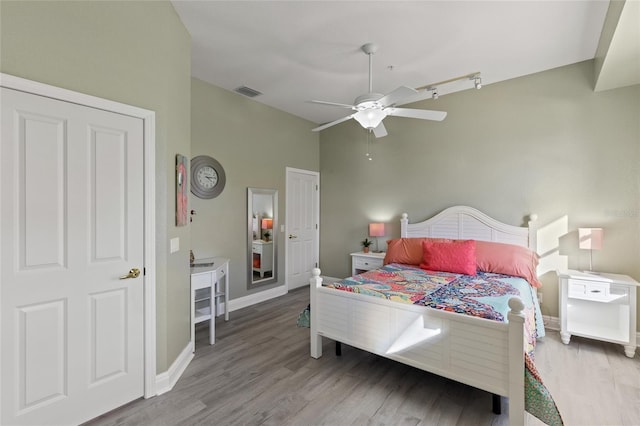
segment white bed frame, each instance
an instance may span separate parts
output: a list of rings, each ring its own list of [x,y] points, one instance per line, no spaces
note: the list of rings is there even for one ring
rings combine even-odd
[[[326,337],[489,392],[509,398],[509,424],[522,426],[525,422],[524,379],[524,306],[519,297],[509,299],[508,323],[504,323],[415,305],[398,303],[375,297],[367,297],[322,286],[320,270],[315,268],[310,281],[311,321],[311,357],[316,358],[322,357],[322,338]],[[456,205],[423,222],[410,224],[406,213],[401,216],[401,237],[431,237],[493,241],[525,246],[535,251],[535,234],[531,225],[536,215],[530,215],[529,227],[521,227],[504,224],[471,207]]]

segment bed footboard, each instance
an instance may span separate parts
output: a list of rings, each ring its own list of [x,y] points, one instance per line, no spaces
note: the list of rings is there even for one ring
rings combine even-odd
[[[322,286],[320,270],[316,268],[312,272],[310,283],[311,319],[310,330],[311,357],[316,358],[322,357],[322,338],[326,337],[480,389],[509,398],[509,423],[513,425],[524,424],[524,316],[522,312],[524,305],[519,298],[514,297],[509,300],[508,324],[409,304],[398,303],[379,298],[363,296]]]

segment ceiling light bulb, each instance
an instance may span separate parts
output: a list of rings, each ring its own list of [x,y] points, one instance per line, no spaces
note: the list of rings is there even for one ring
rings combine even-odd
[[[475,78],[475,87],[476,89],[480,89],[482,88],[482,84],[481,79],[479,76]]]
[[[437,89],[433,89],[432,96],[433,99],[436,100],[438,99],[439,95],[437,91]]]
[[[379,109],[365,109],[354,114],[353,118],[361,124],[364,128],[369,130],[374,129],[380,124],[387,114],[383,110]]]

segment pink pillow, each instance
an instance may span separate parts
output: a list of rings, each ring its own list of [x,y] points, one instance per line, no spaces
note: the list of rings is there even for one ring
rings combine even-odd
[[[458,273],[469,275],[476,275],[476,267],[475,240],[453,240],[448,242],[423,241],[423,263],[420,264],[420,268],[428,270]]]
[[[423,251],[422,242],[425,241],[440,241],[439,242],[452,241],[447,239],[439,238],[399,238],[397,239],[387,240],[387,249],[383,264],[396,263],[419,266],[423,259]]]
[[[534,252],[524,247],[515,245],[494,242],[476,241],[476,253],[477,269],[483,271],[510,275],[525,278],[532,286],[537,288],[543,286],[537,278],[536,270],[538,263],[538,255]]]

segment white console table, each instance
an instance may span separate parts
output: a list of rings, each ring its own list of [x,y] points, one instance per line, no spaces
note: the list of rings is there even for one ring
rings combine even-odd
[[[229,259],[220,257],[197,259],[194,264],[190,269],[191,277],[191,340],[195,351],[195,325],[200,322],[209,321],[209,341],[212,346],[215,342],[215,317],[220,316],[222,312],[222,301],[224,301],[224,307],[225,321],[229,321],[229,304]]]

